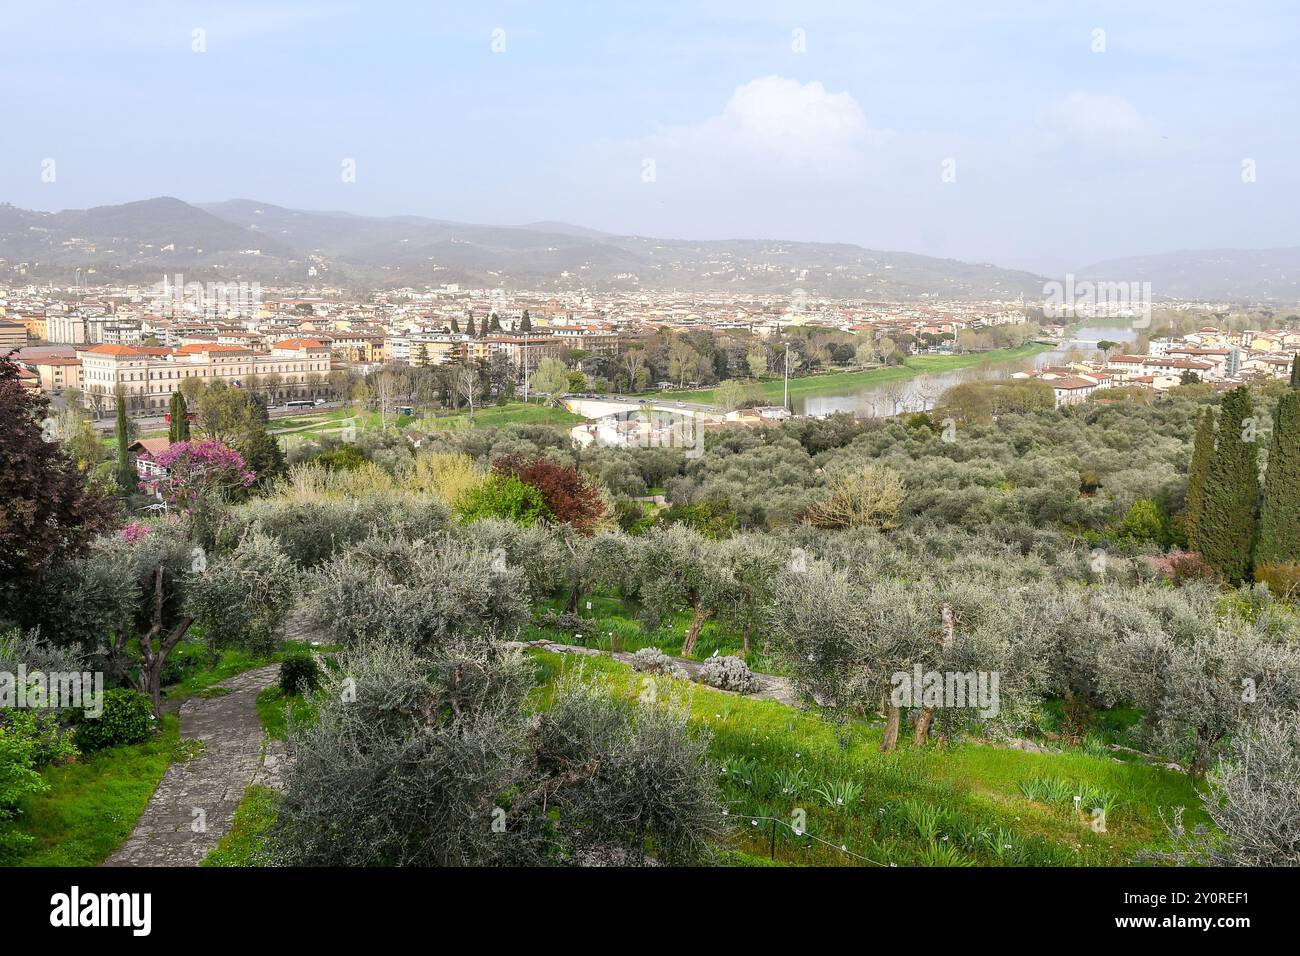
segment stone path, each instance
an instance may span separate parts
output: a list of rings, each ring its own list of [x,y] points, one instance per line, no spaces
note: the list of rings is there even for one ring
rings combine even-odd
[[[760,686],[755,692],[744,696],[759,699],[770,699],[791,707],[799,706],[793,687],[788,679],[780,676],[754,672]],[[511,642],[521,647],[532,647],[553,652],[592,656],[610,656],[623,663],[631,665],[635,656],[629,652],[614,652],[611,656],[604,651],[584,646],[563,644],[547,641]],[[684,669],[692,680],[698,682],[698,675],[705,661],[673,657],[673,661]]]
[[[127,841],[105,861],[104,866],[197,866],[231,828],[234,813],[251,783],[279,788],[283,754],[283,742],[265,740],[255,704],[258,693],[278,680],[279,664],[242,673],[215,686],[230,691],[222,696],[189,698],[179,710],[181,740],[202,740],[202,752],[192,759],[172,762]]]

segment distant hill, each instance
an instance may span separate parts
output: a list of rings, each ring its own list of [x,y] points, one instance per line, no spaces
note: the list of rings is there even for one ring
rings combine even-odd
[[[27,263],[29,277],[63,279],[79,268],[93,281],[141,281],[179,270],[194,278],[353,286],[422,286],[455,283],[474,286],[709,290],[761,295],[793,295],[797,288],[808,294],[871,299],[966,298],[1040,299],[1044,279],[1031,273],[907,253],[874,251],[847,244],[746,240],[696,241],[613,235],[557,221],[517,226],[475,225],[414,216],[370,217],[341,212],[295,210],[248,199],[193,205],[171,197],[117,205],[44,214],[0,204],[0,276],[10,276],[17,263]]]
[[[1091,265],[1077,274],[1079,279],[1151,283],[1151,294],[1156,301],[1167,298],[1187,300],[1300,302],[1300,246],[1259,250],[1223,249],[1181,251],[1110,260]]]

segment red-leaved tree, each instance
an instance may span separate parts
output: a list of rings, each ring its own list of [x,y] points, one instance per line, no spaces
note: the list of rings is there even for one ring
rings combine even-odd
[[[78,553],[97,531],[111,524],[115,514],[114,502],[91,487],[47,427],[48,402],[25,388],[10,354],[0,355],[0,604],[7,586],[20,587],[52,562]]]
[[[528,458],[521,455],[509,455],[497,460],[493,466],[493,471],[514,476],[539,491],[554,521],[568,524],[583,536],[593,534],[605,508],[604,500],[598,485],[584,477],[575,466],[561,464],[543,457]]]

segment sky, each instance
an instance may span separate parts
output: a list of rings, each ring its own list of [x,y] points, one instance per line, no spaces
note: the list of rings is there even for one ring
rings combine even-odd
[[[136,0],[4,3],[0,4],[0,200],[35,209],[81,208],[167,195],[195,202],[248,198],[283,206],[503,224],[558,220],[615,233],[698,239],[755,238],[840,242],[1057,273],[1111,258],[1197,248],[1295,246],[1300,215],[1300,3],[1259,0],[1253,3],[912,0],[908,2],[409,2]]]

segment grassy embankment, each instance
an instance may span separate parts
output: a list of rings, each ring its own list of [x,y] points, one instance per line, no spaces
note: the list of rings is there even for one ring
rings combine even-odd
[[[835,372],[789,379],[789,393],[795,397],[869,386],[911,378],[919,374],[938,374],[995,362],[1028,358],[1047,350],[1051,347],[1032,343],[1015,348],[1000,349],[976,353],[947,355],[937,354],[908,357],[903,365],[877,368],[860,371]],[[668,400],[713,404],[716,400],[716,389],[706,388],[644,393],[648,396]],[[767,398],[779,404],[784,394],[784,381],[776,378],[756,383]]]

